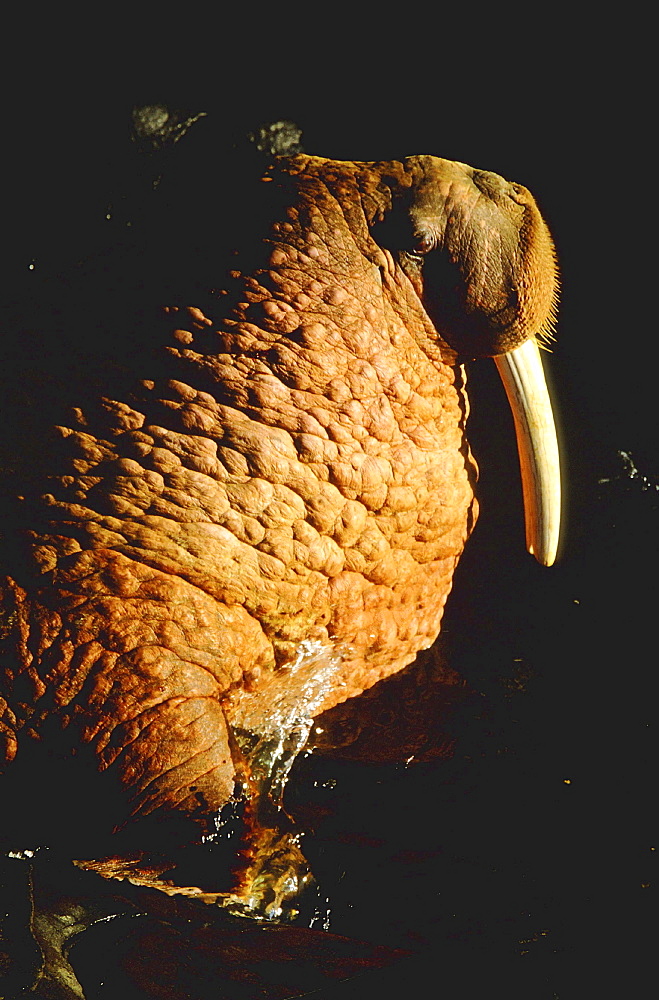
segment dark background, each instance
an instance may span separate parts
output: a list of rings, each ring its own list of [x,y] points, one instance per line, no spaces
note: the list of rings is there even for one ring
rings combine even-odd
[[[354,37],[347,13],[306,34],[261,29],[258,45],[244,27],[235,39],[230,32],[198,50],[204,23],[187,27],[151,67],[156,39],[125,58],[119,49],[96,66],[96,44],[45,65],[31,48],[6,89],[1,298],[14,310],[34,300],[50,301],[63,273],[111,248],[123,247],[152,193],[153,160],[138,154],[129,134],[131,106],[159,102],[184,113],[209,112],[187,161],[181,152],[179,181],[203,171],[244,131],[283,116],[301,125],[305,152],[338,158],[375,159],[428,152],[495,171],[532,189],[555,238],[563,278],[560,317],[550,366],[565,456],[566,519],[561,558],[553,569],[540,569],[525,553],[512,429],[491,364],[472,366],[471,443],[481,467],[481,520],[460,565],[444,627],[446,656],[476,694],[451,763],[380,768],[311,757],[299,768],[302,789],[335,788],[328,820],[307,848],[331,908],[331,933],[416,953],[386,973],[345,971],[352,979],[316,997],[421,995],[431,980],[433,996],[523,996],[540,1000],[589,995],[596,978],[621,966],[628,995],[641,996],[640,963],[650,944],[650,894],[656,891],[650,737],[654,719],[657,522],[659,471],[656,448],[655,289],[651,272],[653,188],[647,138],[651,123],[638,38],[601,23],[580,28],[564,20],[541,45],[530,30],[483,37],[480,50],[444,25],[439,40],[421,19],[406,33],[398,21]],[[103,936],[98,926],[82,934],[74,950],[89,999],[104,996],[99,969],[123,968],[124,938]],[[136,996],[214,997],[218,981],[164,994],[131,984]],[[161,916],[167,927],[195,922],[188,913]],[[162,946],[162,921],[149,939],[155,955]],[[229,986],[226,997],[252,996]]]

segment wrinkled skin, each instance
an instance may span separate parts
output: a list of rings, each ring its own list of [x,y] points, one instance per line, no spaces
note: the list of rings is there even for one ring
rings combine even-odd
[[[437,637],[455,566],[476,519],[476,467],[464,435],[468,408],[462,359],[505,352],[541,330],[550,321],[556,284],[551,241],[528,191],[491,174],[429,156],[382,163],[344,163],[296,155],[274,163],[255,185],[264,227],[236,250],[228,276],[220,272],[202,302],[169,304],[149,325],[153,351],[133,355],[120,338],[122,379],[69,387],[67,409],[51,432],[37,473],[17,464],[13,524],[6,520],[1,629],[0,753],[7,772],[36,746],[54,745],[65,770],[69,754],[89,758],[105,787],[119,792],[109,826],[154,814],[208,817],[232,796],[238,753],[231,733],[248,700],[289,684],[287,668],[306,639],[341,652],[342,659],[313,714],[354,696],[407,665]]]

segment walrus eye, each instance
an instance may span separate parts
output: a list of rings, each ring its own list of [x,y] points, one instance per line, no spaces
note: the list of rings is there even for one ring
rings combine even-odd
[[[415,236],[414,244],[410,253],[414,256],[424,256],[433,250],[436,245],[435,237],[431,234],[427,232]]]

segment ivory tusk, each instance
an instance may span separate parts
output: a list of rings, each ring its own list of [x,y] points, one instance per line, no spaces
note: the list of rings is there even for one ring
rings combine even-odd
[[[555,559],[560,535],[561,497],[559,451],[553,414],[539,349],[535,338],[531,338],[511,352],[494,358],[512,410],[516,433],[521,472],[525,517],[527,550],[543,565],[551,566]]]

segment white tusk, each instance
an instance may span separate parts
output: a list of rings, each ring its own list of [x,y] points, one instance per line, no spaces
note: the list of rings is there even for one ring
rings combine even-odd
[[[521,473],[525,516],[527,549],[542,565],[551,566],[555,559],[559,540],[561,508],[561,493],[559,451],[551,404],[539,350],[535,338],[531,338],[511,352],[494,358],[512,410],[516,433]]]

